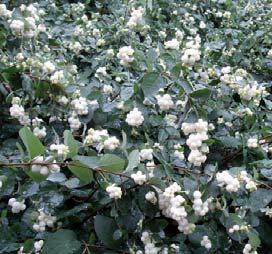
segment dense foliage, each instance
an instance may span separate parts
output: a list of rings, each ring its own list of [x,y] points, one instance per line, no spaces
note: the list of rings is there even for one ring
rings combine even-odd
[[[271,90],[272,52],[272,5],[270,0],[213,0],[209,1],[187,0],[101,0],[71,1],[65,0],[21,1],[3,0],[0,5],[0,206],[0,253],[34,253],[57,254],[100,253],[170,254],[175,253],[241,253],[246,254],[271,253],[272,217],[272,99]]]

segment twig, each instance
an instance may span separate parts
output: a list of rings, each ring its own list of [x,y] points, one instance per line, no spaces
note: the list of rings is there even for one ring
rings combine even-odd
[[[260,185],[262,185],[268,188],[268,189],[272,189],[272,186],[262,181],[254,179],[254,181],[258,183]]]
[[[35,162],[22,162],[20,163],[0,163],[0,167],[11,167],[30,166],[35,165],[48,166],[52,165],[67,166],[74,166],[89,169],[95,172],[101,172],[127,178],[129,179],[133,179],[129,176],[121,173],[114,172],[112,172],[96,167],[98,168],[93,168],[83,165],[73,164],[73,162],[50,162],[44,163],[46,162],[41,163]]]
[[[224,157],[220,163],[219,164],[220,168],[221,167],[225,165],[231,160],[237,157],[241,154],[242,150],[238,150]]]
[[[203,176],[207,175],[208,176],[207,174],[201,172],[197,172],[193,170],[187,168],[179,167],[174,167],[174,169],[176,169],[180,171],[182,171],[189,174],[202,175]]]
[[[103,205],[99,208],[90,214],[85,218],[82,220],[82,224],[83,223],[87,221],[92,217],[96,215],[97,213],[98,212],[106,208],[111,204],[112,204],[114,200],[111,200],[111,201]]]
[[[224,157],[222,161],[219,164],[221,167],[227,164],[229,161],[234,159],[239,156],[242,152],[242,150],[240,149]],[[268,144],[272,143],[272,140],[268,140],[266,139],[271,139],[272,137],[272,136],[268,136],[266,137],[265,137],[259,141],[260,146],[261,145]]]
[[[129,252],[124,250],[118,250],[114,249],[104,246],[100,245],[90,244],[84,243],[87,245],[84,245],[90,247],[88,248],[101,249],[115,251],[117,253],[125,254],[129,254]]]

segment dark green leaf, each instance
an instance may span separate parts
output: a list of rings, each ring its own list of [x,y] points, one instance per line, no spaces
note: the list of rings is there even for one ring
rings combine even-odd
[[[153,96],[158,92],[160,88],[163,88],[166,84],[165,80],[160,75],[158,72],[151,72],[146,74],[141,78],[140,83],[145,97],[149,97]]]
[[[190,93],[190,96],[194,98],[208,98],[210,95],[211,91],[209,89],[205,88],[197,90],[196,90]]]
[[[78,252],[81,247],[81,243],[76,239],[76,236],[74,232],[70,230],[63,229],[53,233],[51,233],[46,237],[45,242],[43,249],[43,254],[73,254]]]
[[[241,141],[235,138],[236,137],[229,136],[226,136],[218,138],[219,141],[223,143],[224,146],[229,147],[237,148],[241,145]]]
[[[252,212],[257,212],[262,208],[266,207],[272,200],[272,190],[262,189],[258,189],[258,190],[251,193],[249,201],[250,201],[250,208]]]
[[[97,215],[94,220],[94,223],[95,231],[100,241],[104,244],[109,247],[114,248],[118,247],[120,244],[120,239],[116,240],[114,238],[114,234],[117,229],[118,231],[118,227],[115,221],[112,219],[108,217],[100,215]]]

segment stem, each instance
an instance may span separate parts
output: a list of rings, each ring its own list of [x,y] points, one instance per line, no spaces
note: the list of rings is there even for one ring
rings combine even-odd
[[[50,162],[44,163],[46,162],[41,163],[33,162],[23,162],[19,163],[0,163],[0,167],[9,167],[26,166],[28,167],[34,165],[48,166],[52,165],[67,166],[74,166],[89,169],[95,172],[105,173],[115,175],[122,177],[128,178],[129,179],[133,179],[129,176],[121,173],[112,172],[99,168],[92,168],[87,166],[75,164],[72,163],[74,162]]]
[[[129,254],[130,253],[124,250],[120,250],[112,249],[108,247],[100,245],[96,245],[92,244],[93,245],[88,245],[88,247],[96,249],[112,250],[113,250],[117,253],[125,254]]]

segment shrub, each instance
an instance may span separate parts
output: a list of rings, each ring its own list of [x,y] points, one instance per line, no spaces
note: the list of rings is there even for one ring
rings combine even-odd
[[[121,1],[85,1],[79,2],[45,0],[35,3],[24,1],[4,1],[0,6],[0,42],[1,48],[0,79],[1,132],[0,137],[0,253],[35,253],[58,254],[97,253],[155,253],[271,253],[271,237],[272,197],[271,148],[272,136],[271,68],[272,64],[271,33],[271,4],[269,0],[257,1],[201,1],[155,0]]]

